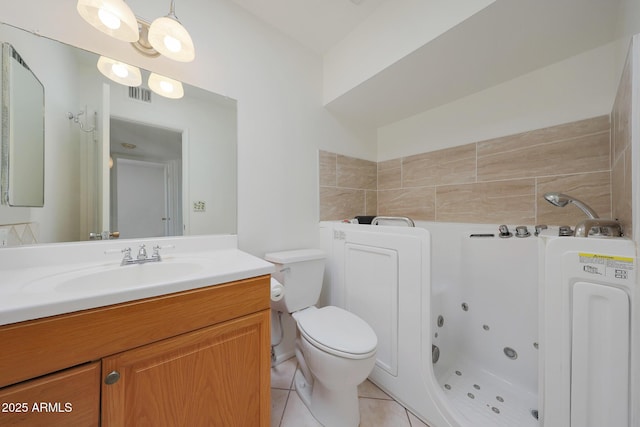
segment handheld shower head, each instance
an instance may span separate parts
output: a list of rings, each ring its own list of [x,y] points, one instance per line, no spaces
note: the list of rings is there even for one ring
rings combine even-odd
[[[565,194],[560,193],[556,192],[549,192],[544,194],[544,198],[550,203],[556,206],[560,207],[564,207],[568,204],[571,203],[583,211],[589,218],[594,219],[600,218],[594,210],[584,203],[579,200]]]
[[[556,192],[549,192],[544,194],[544,198],[550,203],[554,205],[559,207],[563,207],[567,205],[569,202],[569,197],[563,194]]]

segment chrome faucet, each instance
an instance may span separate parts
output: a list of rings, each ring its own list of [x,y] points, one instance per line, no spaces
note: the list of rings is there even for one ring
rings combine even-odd
[[[622,230],[621,225],[618,221],[611,219],[588,219],[582,221],[576,226],[574,235],[577,237],[585,237],[589,236],[591,230],[597,230],[597,234],[605,236],[618,237],[622,236]]]
[[[131,248],[129,247],[125,248],[121,250],[114,249],[105,251],[105,254],[119,252],[124,254],[121,263],[122,266],[134,264],[142,264],[150,262],[159,262],[163,260],[160,254],[160,249],[170,248],[174,248],[174,245],[166,245],[162,246],[158,245],[153,246],[153,252],[150,258],[147,254],[146,245],[142,244],[139,247],[138,253],[135,259],[131,256]]]
[[[603,236],[618,237],[622,236],[622,229],[620,224],[617,220],[611,219],[600,219],[597,213],[590,207],[584,203],[570,196],[561,193],[553,192],[549,192],[544,195],[545,199],[552,204],[559,207],[563,207],[571,203],[583,211],[589,218],[581,222],[576,226],[574,234],[577,237],[586,237],[590,235],[599,236]]]

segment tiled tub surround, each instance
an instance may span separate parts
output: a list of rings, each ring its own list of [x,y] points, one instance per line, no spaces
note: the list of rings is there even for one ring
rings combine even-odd
[[[624,234],[632,237],[632,184],[631,139],[632,131],[631,127],[632,119],[631,113],[632,109],[632,67],[630,54],[625,65],[614,104],[611,119],[611,169],[612,191],[612,205],[613,217],[619,219],[623,227]]]
[[[574,225],[586,217],[572,204],[563,209],[548,204],[543,198],[544,192],[557,191],[569,194],[583,201],[595,209],[601,217],[611,217],[611,151],[609,115],[589,119],[489,140],[375,163],[320,151],[320,220],[338,220],[365,213],[371,215],[404,215],[417,220],[453,222]],[[377,167],[377,187],[372,182],[372,170]],[[376,200],[377,209],[372,206]]]
[[[319,157],[320,179],[320,220],[326,220],[350,218],[359,215],[377,215],[377,164],[374,162],[341,155],[320,150]]]

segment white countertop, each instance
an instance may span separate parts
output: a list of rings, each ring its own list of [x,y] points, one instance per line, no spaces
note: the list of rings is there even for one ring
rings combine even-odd
[[[7,324],[151,297],[245,279],[271,273],[274,269],[273,264],[237,249],[237,236],[210,236],[140,239],[54,244],[0,249],[0,325]],[[123,255],[118,251],[126,247],[131,247],[132,257],[136,257],[139,246],[143,242],[146,246],[150,257],[153,245],[174,246],[161,250],[162,261],[140,265],[119,266]],[[141,272],[143,277],[153,277],[138,285],[135,278]],[[152,276],[144,275],[152,271]]]

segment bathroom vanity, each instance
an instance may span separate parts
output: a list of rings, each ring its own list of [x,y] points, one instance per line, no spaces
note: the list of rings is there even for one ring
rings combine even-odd
[[[119,426],[134,425],[168,426],[185,425],[267,426],[269,422],[269,359],[270,332],[269,325],[269,275],[255,278],[153,298],[8,325],[0,327],[0,340],[3,344],[0,398],[0,425],[54,426],[89,425]]]
[[[0,325],[0,425],[21,426],[180,426],[211,425],[228,427],[259,426],[267,427],[270,422],[270,276],[264,264],[237,274],[251,277],[222,282],[213,278],[210,286],[203,286],[75,311]],[[228,268],[243,271],[241,266],[227,263]],[[227,272],[222,277],[234,277]]]

